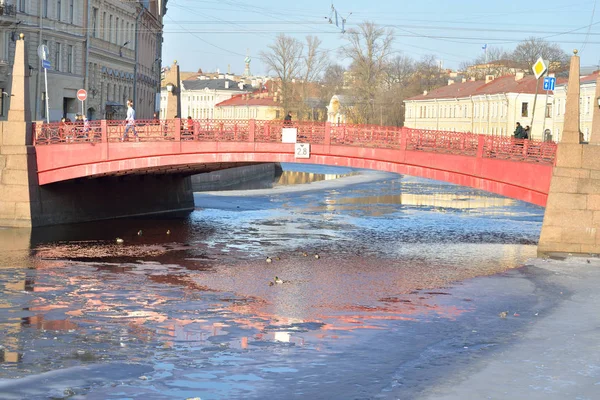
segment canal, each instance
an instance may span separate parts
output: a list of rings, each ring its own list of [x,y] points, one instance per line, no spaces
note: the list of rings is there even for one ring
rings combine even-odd
[[[482,355],[497,352],[526,327],[534,313],[551,306],[551,300],[531,295],[537,290],[522,265],[535,255],[544,209],[468,188],[389,173],[289,164],[272,189],[195,193],[197,209],[186,219],[133,219],[28,230],[0,229],[0,398],[179,399],[193,398],[210,399],[376,399],[417,398],[435,383],[450,381],[457,371],[468,371]]]

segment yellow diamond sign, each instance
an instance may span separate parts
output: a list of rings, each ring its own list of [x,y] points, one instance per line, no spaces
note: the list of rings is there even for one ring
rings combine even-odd
[[[540,57],[533,66],[532,69],[537,80],[538,79],[546,72],[546,71],[548,67],[545,61]]]

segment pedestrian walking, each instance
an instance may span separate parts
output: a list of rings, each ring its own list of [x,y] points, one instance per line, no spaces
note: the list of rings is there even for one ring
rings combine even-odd
[[[284,119],[284,125],[288,126],[292,125],[292,113],[290,112],[288,112]]]
[[[124,133],[122,140],[123,141],[127,140],[128,136],[128,132],[133,129],[133,133],[136,138],[136,141],[140,141],[137,133],[135,129],[135,117],[136,117],[134,108],[133,107],[133,102],[131,99],[127,101],[127,105],[128,109],[127,110],[126,125]]]

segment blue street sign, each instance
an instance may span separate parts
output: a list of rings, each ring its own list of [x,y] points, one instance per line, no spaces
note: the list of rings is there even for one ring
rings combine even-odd
[[[552,91],[555,90],[555,86],[556,78],[552,77],[545,77],[544,79],[543,86],[544,90],[548,91]]]
[[[42,67],[45,69],[50,69],[51,67],[51,62],[47,60],[42,60]]]

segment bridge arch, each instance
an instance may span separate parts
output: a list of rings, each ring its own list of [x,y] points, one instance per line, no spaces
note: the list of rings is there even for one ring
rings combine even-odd
[[[272,127],[263,121],[261,127],[254,121],[239,122],[233,125],[235,129],[223,129],[225,123],[203,130],[201,126],[183,127],[178,119],[170,122],[149,123],[138,128],[142,140],[138,142],[120,142],[122,124],[112,129],[105,121],[101,122],[98,137],[88,137],[78,141],[74,133],[70,138],[61,137],[58,143],[51,144],[36,130],[37,145],[38,177],[40,186],[75,179],[118,175],[163,174],[189,175],[242,165],[270,162],[306,163],[378,170],[449,182],[482,190],[543,206],[546,202],[553,167],[555,145],[527,141],[515,144],[512,139],[460,133],[438,132],[382,127],[340,127],[327,124],[300,126],[301,140],[310,143],[310,159],[296,158],[294,143],[281,143],[281,126]]]

